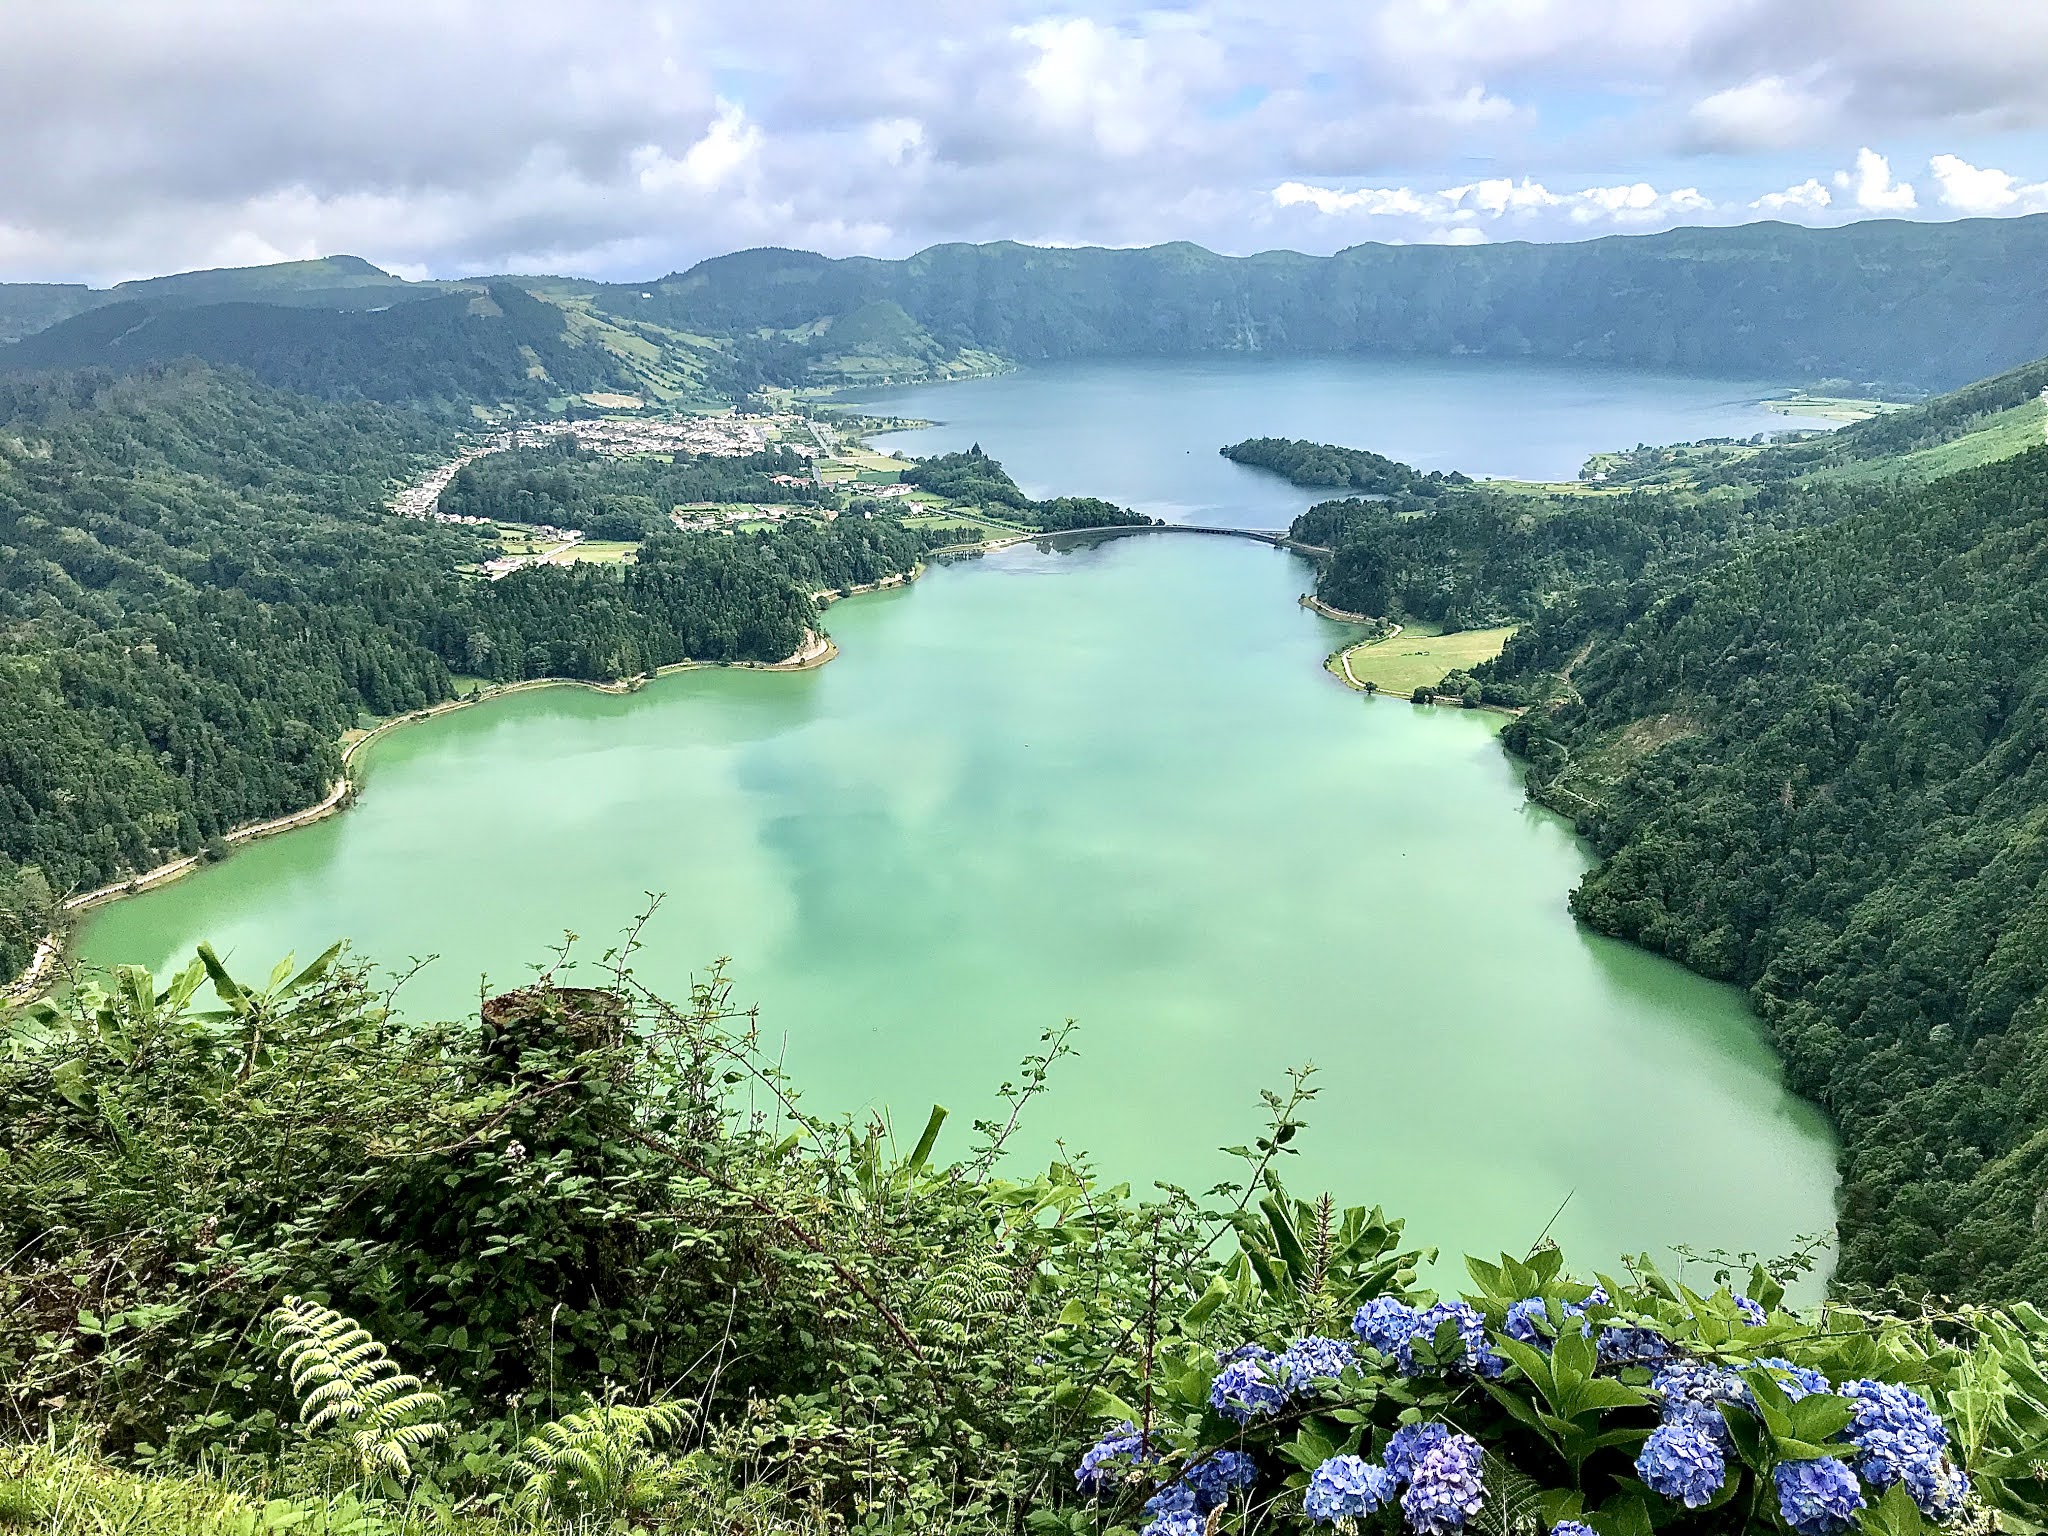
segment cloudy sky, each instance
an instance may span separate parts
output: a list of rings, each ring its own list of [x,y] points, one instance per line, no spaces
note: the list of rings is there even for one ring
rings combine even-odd
[[[1280,247],[1322,252],[1365,241],[1546,240],[1773,217],[1823,225],[1870,217],[1938,219],[2048,211],[2048,5],[2005,0],[1203,0],[1177,6],[970,0],[489,0],[53,0],[0,5],[0,280],[94,280],[348,251],[412,276],[543,270],[612,277],[651,277],[724,250],[767,244],[896,256],[945,239],[1129,245],[1187,238],[1230,253]]]

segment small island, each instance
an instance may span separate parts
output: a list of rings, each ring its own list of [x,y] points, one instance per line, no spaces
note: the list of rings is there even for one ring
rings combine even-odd
[[[1412,496],[1433,497],[1450,488],[1471,485],[1472,479],[1461,472],[1423,471],[1371,451],[1294,439],[1264,437],[1250,439],[1221,448],[1221,454],[1234,462],[1275,472],[1297,486],[1346,490],[1371,496],[1396,497]]]

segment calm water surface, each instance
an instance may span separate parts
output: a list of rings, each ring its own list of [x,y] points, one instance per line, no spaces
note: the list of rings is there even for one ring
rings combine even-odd
[[[1372,449],[1416,466],[1488,477],[1571,480],[1591,453],[1635,446],[1786,430],[1797,423],[1758,404],[1771,385],[1606,369],[1457,359],[1317,358],[1092,361],[1041,366],[990,378],[856,395],[867,411],[933,421],[934,427],[886,435],[884,447],[921,455],[983,443],[1032,495],[1093,494],[1171,521],[1277,528],[1329,491],[1311,492],[1218,457],[1220,446],[1254,436],[1288,436]]]
[[[1311,571],[1297,556],[1233,541],[1141,535],[1068,550],[1017,548],[830,611],[843,656],[815,674],[704,672],[666,678],[627,698],[566,689],[520,695],[394,733],[368,753],[362,799],[347,815],[256,845],[174,887],[102,910],[83,935],[88,958],[170,964],[207,937],[251,974],[345,934],[383,963],[438,954],[404,994],[411,1011],[473,1006],[481,976],[510,987],[571,927],[594,955],[654,890],[667,893],[641,974],[673,990],[722,954],[816,1108],[890,1111],[909,1137],[935,1100],[955,1110],[951,1146],[1046,1027],[1077,1018],[1080,1049],[1026,1129],[1033,1154],[1062,1139],[1117,1175],[1203,1185],[1224,1169],[1216,1148],[1256,1132],[1256,1089],[1311,1061],[1322,1089],[1290,1181],[1408,1215],[1414,1238],[1453,1250],[1523,1249],[1563,1204],[1554,1232],[1586,1264],[1677,1241],[1775,1252],[1832,1223],[1832,1144],[1816,1114],[1786,1094],[1737,994],[1574,926],[1563,901],[1587,860],[1566,826],[1527,805],[1490,716],[1363,699],[1338,687],[1317,664],[1349,632],[1298,607]],[[1271,513],[1227,500],[1236,470],[1210,453],[1208,497],[1254,523]],[[1023,462],[1009,438],[986,430],[990,451]]]

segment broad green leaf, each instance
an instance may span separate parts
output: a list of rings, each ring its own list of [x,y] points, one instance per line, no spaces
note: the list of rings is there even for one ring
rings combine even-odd
[[[944,1107],[936,1104],[932,1108],[926,1125],[905,1166],[908,1173],[915,1175],[924,1169],[948,1113]]]

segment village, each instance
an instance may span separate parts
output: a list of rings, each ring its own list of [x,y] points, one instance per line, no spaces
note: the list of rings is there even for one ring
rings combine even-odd
[[[624,557],[614,542],[588,540],[582,531],[549,525],[503,524],[492,519],[441,511],[442,495],[461,469],[485,457],[572,434],[580,448],[618,458],[649,453],[739,457],[781,446],[810,461],[835,453],[839,441],[828,426],[796,415],[744,416],[736,414],[661,418],[609,417],[516,424],[459,453],[421,480],[398,491],[389,506],[396,515],[423,521],[499,529],[502,545],[515,545],[475,568],[491,581],[537,563],[571,563],[603,543],[605,559]],[[801,516],[837,517],[837,509],[806,504],[721,505],[705,503],[679,508],[670,516],[678,531],[710,531]],[[776,474],[770,479],[793,490],[825,483],[814,462],[810,475]],[[874,486],[869,493],[881,499],[909,494],[907,485]]]

